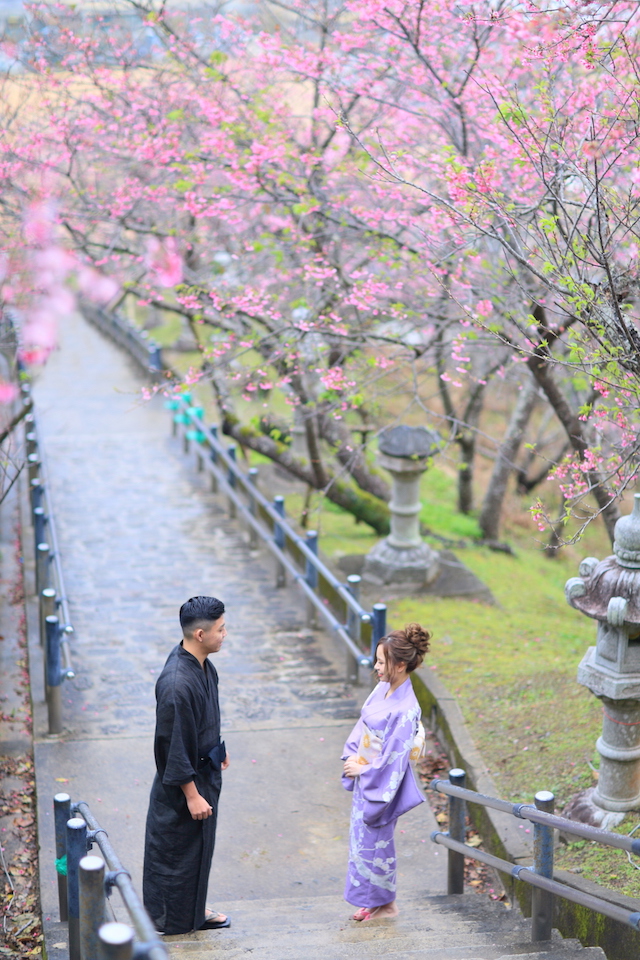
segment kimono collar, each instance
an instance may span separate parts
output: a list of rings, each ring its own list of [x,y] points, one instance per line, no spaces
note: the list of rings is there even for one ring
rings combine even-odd
[[[197,666],[199,670],[205,669],[203,664],[201,667],[200,661],[194,655],[184,648],[182,640],[181,640],[178,646],[178,656],[189,658],[187,659],[191,661]],[[205,659],[205,663],[207,662]]]
[[[388,700],[396,698],[401,698],[406,695],[407,691],[407,684],[411,685],[411,681],[409,676],[407,679],[391,693],[387,695],[385,692],[384,699]],[[385,685],[390,686],[387,681]]]

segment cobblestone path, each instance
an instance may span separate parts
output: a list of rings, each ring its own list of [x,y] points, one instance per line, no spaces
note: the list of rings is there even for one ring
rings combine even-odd
[[[325,895],[340,903],[347,846],[349,797],[339,785],[341,747],[368,689],[350,687],[344,683],[345,655],[333,637],[304,629],[304,601],[293,587],[277,591],[267,551],[251,552],[239,522],[226,519],[224,498],[210,494],[206,474],[199,474],[170,437],[170,418],[160,399],[144,404],[140,399],[141,376],[131,360],[78,316],[66,324],[61,345],[34,385],[36,412],[46,457],[73,626],[72,654],[76,678],[63,686],[64,735],[48,738],[42,688],[37,685],[39,645],[30,639],[34,713],[42,892],[48,960],[63,960],[67,930],[57,919],[51,806],[53,794],[65,789],[74,800],[86,800],[107,832],[139,891],[148,793],[153,774],[154,683],[171,648],[179,640],[178,609],[188,596],[213,593],[227,604],[228,640],[213,660],[220,674],[222,724],[232,764],[225,774],[209,898],[223,909],[240,900]],[[433,826],[424,805],[404,818],[401,878],[408,894],[442,889],[444,861],[427,841]]]
[[[179,606],[189,595],[217,595],[227,604],[229,637],[215,661],[224,677],[223,723],[228,726],[238,721],[353,716],[357,706],[353,696],[304,625],[304,602],[294,590],[275,590],[271,565],[264,553],[251,553],[238,523],[225,519],[223,500],[207,493],[205,477],[190,471],[177,443],[169,438],[170,419],[160,400],[140,403],[141,378],[125,357],[78,317],[66,329],[61,351],[52,359],[34,390],[38,418],[46,452],[73,622],[77,633],[73,642],[77,679],[65,688],[65,721],[75,736],[119,735],[135,726],[138,731],[153,729],[153,680],[180,634],[176,619]]]

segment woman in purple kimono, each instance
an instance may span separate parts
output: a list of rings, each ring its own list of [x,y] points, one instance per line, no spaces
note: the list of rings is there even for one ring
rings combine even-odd
[[[346,742],[343,756],[344,764],[342,781],[346,790],[353,791],[348,869],[344,897],[347,902],[359,908],[351,919],[360,921],[383,917],[395,917],[399,912],[395,901],[396,883],[396,862],[394,831],[397,817],[426,800],[415,781],[410,760],[420,725],[420,709],[408,675],[421,664],[429,647],[430,633],[413,622],[403,630],[394,631],[380,641],[376,651],[375,670],[380,681],[364,703],[359,720]]]

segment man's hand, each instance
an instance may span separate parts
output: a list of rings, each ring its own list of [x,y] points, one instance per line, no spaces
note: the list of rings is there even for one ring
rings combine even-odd
[[[213,812],[212,808],[208,802],[198,791],[193,781],[180,786],[185,796],[189,812],[194,820],[204,820],[211,816]]]
[[[352,778],[358,777],[362,772],[363,766],[358,761],[357,757],[350,755],[344,763],[343,771],[345,776]]]
[[[230,760],[228,749],[224,760],[221,765],[221,770],[225,770],[229,767],[230,761]]]

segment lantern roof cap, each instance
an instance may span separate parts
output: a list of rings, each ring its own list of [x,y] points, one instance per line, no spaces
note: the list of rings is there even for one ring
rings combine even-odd
[[[433,454],[440,445],[441,439],[437,433],[422,426],[397,425],[383,429],[379,435],[378,448],[381,453],[391,457],[408,458],[424,458]]]
[[[640,569],[640,494],[634,494],[634,506],[631,514],[619,518],[614,527],[614,553],[619,564],[624,567],[632,569]]]
[[[614,527],[614,553],[600,561],[590,556],[583,560],[579,569],[580,576],[571,578],[564,587],[568,603],[586,615],[615,626],[640,626],[640,493],[634,496],[634,507],[631,514],[621,517]]]

